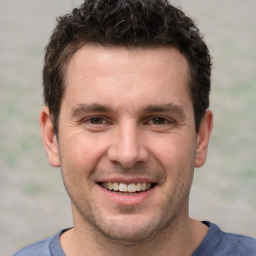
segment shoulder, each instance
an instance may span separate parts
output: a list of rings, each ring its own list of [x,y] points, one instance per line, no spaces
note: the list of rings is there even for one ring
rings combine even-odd
[[[51,252],[52,248],[52,244],[55,244],[55,241],[58,247],[59,241],[59,237],[62,231],[60,231],[55,235],[46,239],[30,245],[26,247],[25,247],[14,254],[13,256],[51,256],[52,254]]]
[[[222,232],[222,238],[220,241],[220,245],[219,247],[226,253],[233,253],[233,255],[256,255],[256,239],[253,238],[248,236],[230,233]]]
[[[215,224],[208,222],[202,222],[209,227],[209,230],[200,246],[197,249],[193,255],[194,256],[205,255],[203,256],[209,255],[222,256],[226,255],[239,256],[256,255],[256,239],[248,236],[238,234],[228,233],[223,231]]]
[[[50,250],[49,245],[52,238],[53,237],[46,239],[33,244],[26,247],[20,250],[16,253],[15,252],[14,256],[31,256],[35,255],[42,256],[50,256]]]

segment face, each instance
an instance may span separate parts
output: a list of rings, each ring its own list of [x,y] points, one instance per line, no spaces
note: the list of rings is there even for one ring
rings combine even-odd
[[[186,59],[174,48],[142,49],[108,48],[96,46],[85,46],[73,56],[67,68],[66,83],[66,88],[61,107],[59,119],[59,136],[57,144],[47,108],[43,109],[41,115],[41,123],[45,146],[48,153],[49,162],[54,166],[61,166],[64,183],[72,202],[75,228],[83,226],[92,227],[95,231],[109,238],[124,241],[141,241],[157,235],[162,229],[167,229],[188,217],[188,198],[193,175],[193,167],[202,165],[205,159],[210,129],[210,118],[206,117],[197,135],[195,129],[193,109],[188,87],[188,65]]]

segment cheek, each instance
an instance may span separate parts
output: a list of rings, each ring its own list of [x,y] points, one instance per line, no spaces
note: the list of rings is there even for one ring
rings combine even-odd
[[[76,172],[87,173],[92,171],[100,160],[105,154],[106,150],[106,146],[101,138],[89,135],[81,132],[79,134],[67,137],[66,140],[61,141],[60,146],[61,160],[61,164],[62,168],[69,169],[75,169]]]
[[[149,145],[150,145],[150,150],[154,156],[156,156],[161,162],[166,163],[173,164],[177,163],[177,164],[185,162],[190,161],[195,157],[196,148],[193,142],[191,142],[191,138],[187,138],[180,136],[171,135],[168,137],[170,138],[166,137],[160,140],[156,138],[155,140],[151,137]]]
[[[168,140],[167,139],[161,143],[155,143],[156,147],[152,148],[152,152],[153,156],[156,160],[161,166],[163,170],[165,170],[168,181],[173,184],[179,180],[178,182],[186,183],[191,179],[191,175],[193,175],[193,171],[195,159],[196,151],[195,145],[192,143],[188,143],[189,140],[186,140],[180,137],[176,137]]]

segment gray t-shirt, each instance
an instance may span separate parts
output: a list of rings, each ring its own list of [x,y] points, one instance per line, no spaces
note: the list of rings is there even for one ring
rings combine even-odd
[[[191,256],[226,256],[228,255],[233,256],[256,256],[256,239],[247,236],[228,233],[221,231],[219,227],[215,224],[211,223],[207,221],[202,222],[209,227],[209,229],[204,239],[200,245]],[[17,252],[14,256],[66,256],[62,249],[59,240],[60,234],[67,230],[62,230],[52,237],[42,241],[36,243],[24,248]]]

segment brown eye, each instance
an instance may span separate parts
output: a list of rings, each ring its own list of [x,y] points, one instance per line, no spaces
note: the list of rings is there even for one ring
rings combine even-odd
[[[152,119],[152,124],[157,125],[163,125],[167,123],[167,120],[165,118],[161,117],[155,117],[153,118]]]
[[[101,117],[93,117],[89,119],[89,121],[91,124],[98,125],[105,123],[105,120]]]

